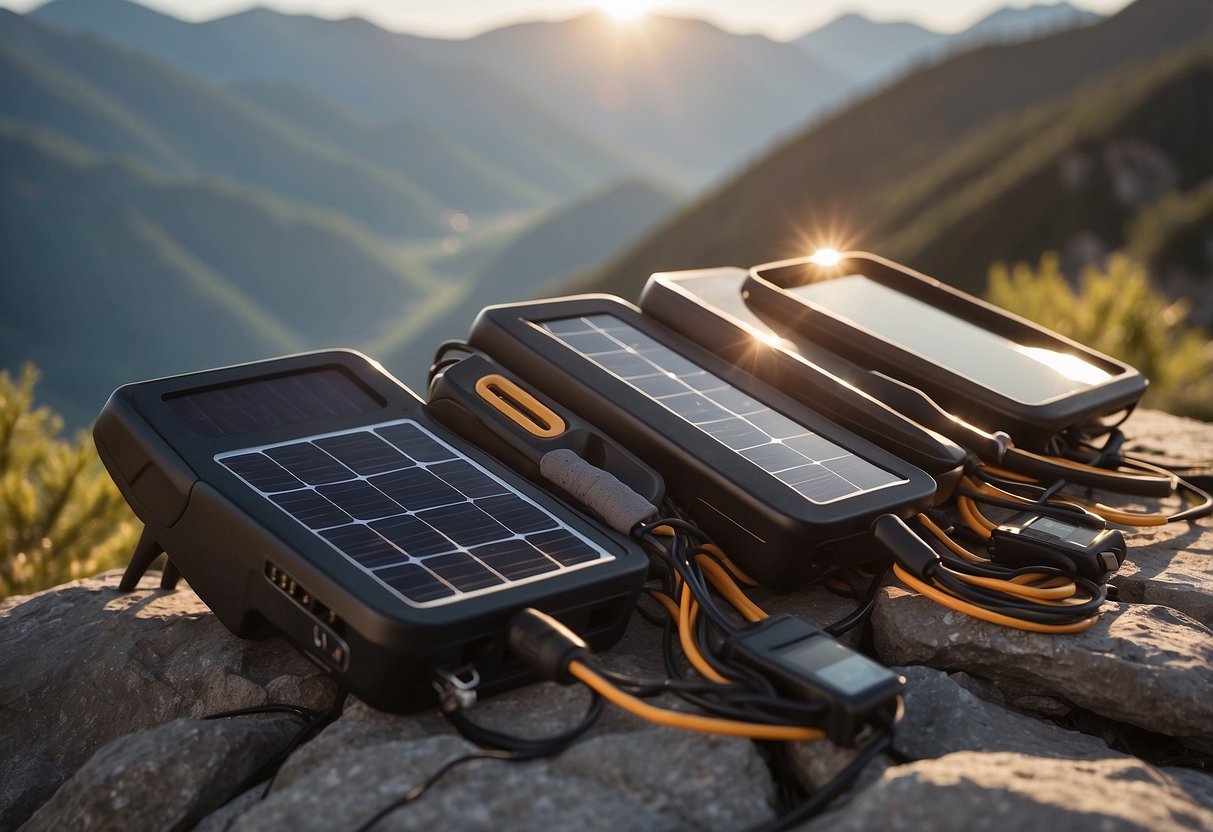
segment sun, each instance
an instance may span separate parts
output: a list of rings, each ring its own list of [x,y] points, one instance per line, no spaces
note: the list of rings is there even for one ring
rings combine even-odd
[[[598,0],[598,6],[603,13],[616,21],[625,22],[635,21],[646,15],[651,5],[650,0]]]

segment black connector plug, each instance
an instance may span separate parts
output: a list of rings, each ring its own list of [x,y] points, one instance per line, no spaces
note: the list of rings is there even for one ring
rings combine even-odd
[[[920,580],[929,581],[929,574],[940,561],[939,556],[929,544],[911,530],[900,517],[890,514],[883,514],[876,518],[871,527],[873,538],[887,550],[895,559],[898,565]]]
[[[1013,568],[1029,567],[1038,565],[1056,567],[1071,575],[1075,574],[1101,585],[1123,564],[1128,546],[1120,530],[1105,528],[1103,521],[1081,515],[1065,519],[1053,516],[1045,516],[1030,510],[1021,512],[1006,520],[993,530],[988,545],[989,555],[994,562]]]
[[[825,734],[837,744],[850,744],[866,723],[871,722],[879,710],[893,712],[903,688],[901,678],[886,667],[843,645],[821,630],[794,616],[779,614],[748,625],[729,636],[722,646],[721,656],[725,661],[751,670],[770,680],[781,694],[804,701],[822,702],[826,705]]]
[[[588,644],[565,625],[548,615],[533,608],[526,608],[510,618],[508,638],[510,649],[518,658],[546,680],[569,684],[575,681],[568,671],[569,664],[574,660],[590,654]]]

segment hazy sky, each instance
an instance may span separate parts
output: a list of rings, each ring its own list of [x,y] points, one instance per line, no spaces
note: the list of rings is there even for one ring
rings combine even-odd
[[[402,0],[141,0],[144,4],[185,19],[202,20],[261,5],[287,12],[314,14],[327,17],[363,16],[389,28],[431,35],[461,37],[520,20],[557,19],[612,5],[643,5],[661,13],[701,17],[736,32],[759,32],[781,39],[791,38],[851,10],[879,20],[911,20],[945,32],[961,29],[1003,5],[1027,6],[1031,0],[800,0],[597,0]],[[1075,5],[1107,14],[1126,6],[1130,0],[1070,0]],[[0,6],[22,11],[41,5],[44,0],[0,0]]]

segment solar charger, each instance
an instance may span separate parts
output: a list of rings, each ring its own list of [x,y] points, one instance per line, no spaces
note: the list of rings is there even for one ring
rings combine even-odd
[[[508,655],[505,642],[508,618],[524,606],[545,610],[580,632],[595,649],[604,649],[621,637],[647,569],[647,558],[637,545],[573,511],[432,419],[418,397],[366,357],[351,351],[323,351],[127,385],[114,392],[97,419],[94,435],[100,457],[146,530],[122,584],[130,590],[161,550],[169,555],[166,584],[179,572],[230,631],[243,637],[280,632],[309,657],[343,677],[352,692],[376,708],[403,713],[433,704],[432,672],[475,664],[484,694],[527,681],[534,675]]]
[[[775,588],[791,588],[840,566],[860,564],[879,552],[861,544],[874,517],[887,511],[907,515],[930,505],[936,486],[928,474],[856,435],[640,313],[637,308],[609,295],[496,306],[483,310],[474,322],[468,342],[573,411],[591,416],[597,426],[657,470],[664,477],[667,494],[756,580]]]
[[[1129,414],[1146,389],[1146,379],[1134,368],[910,269],[866,252],[848,252],[826,262],[812,256],[752,267],[742,289],[748,304],[761,314],[785,324],[808,339],[863,366],[921,390],[948,411],[988,431],[1005,431],[1015,438],[1016,445],[1047,452],[1053,440],[1068,429],[1102,432]]]
[[[965,450],[949,439],[909,419],[864,388],[872,380],[869,372],[812,342],[795,331],[758,313],[747,305],[742,292],[747,273],[738,267],[716,268],[652,274],[639,298],[643,314],[650,316],[841,425],[932,475],[939,484],[937,499],[947,499],[959,481],[966,458]]]

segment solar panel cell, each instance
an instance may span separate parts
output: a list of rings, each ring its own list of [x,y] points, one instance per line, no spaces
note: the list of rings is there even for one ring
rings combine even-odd
[[[427,463],[456,458],[458,456],[450,447],[435,442],[412,423],[403,423],[383,427],[376,430],[378,434],[413,459],[422,463]]]
[[[556,570],[558,565],[525,540],[514,539],[479,547],[471,551],[475,557],[509,580],[516,580]]]
[[[502,525],[486,513],[471,503],[460,503],[420,512],[417,516],[463,547],[469,547],[510,537],[511,533]]]
[[[477,500],[478,505],[511,531],[520,534],[525,534],[552,528],[557,524],[555,518],[514,494],[502,494]]]
[[[353,479],[356,474],[310,442],[300,442],[268,449],[264,453],[292,474],[304,482],[311,485],[330,483]]]
[[[472,593],[491,592],[513,583],[613,559],[610,554],[561,523],[556,517],[409,419],[398,422],[218,455],[217,460],[267,498],[412,605],[446,604]]]
[[[488,476],[465,460],[452,460],[429,466],[428,470],[439,477],[453,488],[467,497],[473,499],[506,493],[507,490],[503,483]]]
[[[402,507],[373,486],[362,480],[353,481],[317,487],[316,491],[336,505],[352,517],[359,520],[368,520],[382,518],[400,513]]]
[[[375,574],[388,585],[416,603],[424,603],[455,596],[455,590],[424,568],[410,562],[379,571]]]
[[[369,524],[371,529],[381,535],[405,553],[417,558],[422,558],[451,551],[454,547],[451,541],[428,524],[410,515],[401,515]]]
[[[430,558],[425,562],[425,566],[460,591],[469,592],[502,583],[503,579],[491,571],[467,553],[454,553]]]
[[[866,492],[906,482],[769,407],[627,323],[611,315],[596,315],[543,322],[541,327],[567,347],[583,355],[589,361],[654,399],[659,405],[726,446],[812,502],[824,504]],[[604,342],[614,343],[615,349],[604,349]]]
[[[260,453],[251,453],[229,458],[226,462],[227,467],[254,487],[263,492],[271,493],[296,489],[303,487],[302,482],[271,459]]]
[[[570,566],[596,559],[598,554],[582,539],[562,529],[527,536],[527,540],[541,552],[564,566]]]
[[[368,476],[389,471],[398,470],[413,465],[412,460],[380,438],[365,432],[333,436],[317,440],[315,444],[359,475]]]
[[[311,490],[303,490],[272,495],[270,499],[285,511],[300,522],[312,529],[321,529],[349,522],[351,517],[324,497]]]
[[[366,525],[354,524],[324,530],[320,534],[333,545],[365,567],[372,568],[379,567],[399,562],[404,557],[402,552]]]
[[[370,478],[369,482],[403,507],[415,510],[430,508],[462,501],[465,496],[424,468],[412,468],[401,471],[387,473]]]

